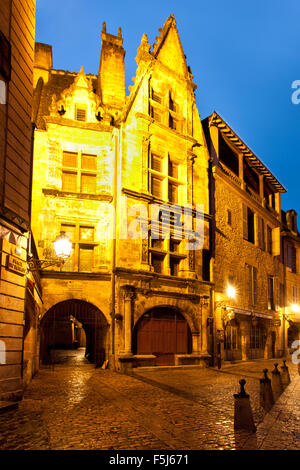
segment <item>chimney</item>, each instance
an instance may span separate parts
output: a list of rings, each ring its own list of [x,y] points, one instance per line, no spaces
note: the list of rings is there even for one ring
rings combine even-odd
[[[119,109],[123,107],[125,103],[125,67],[124,63],[125,51],[123,48],[123,40],[121,30],[121,28],[118,29],[118,36],[111,35],[106,32],[106,24],[104,21],[101,36],[101,52],[98,79],[98,93],[102,99],[102,103],[110,107]]]
[[[295,210],[291,209],[286,212],[286,222],[289,230],[295,234],[297,235],[298,234],[297,221],[297,213]]]
[[[53,64],[52,59],[52,46],[47,44],[39,43],[35,43],[34,67],[34,89],[38,81],[41,76],[46,84],[49,79],[50,72],[52,68]]]

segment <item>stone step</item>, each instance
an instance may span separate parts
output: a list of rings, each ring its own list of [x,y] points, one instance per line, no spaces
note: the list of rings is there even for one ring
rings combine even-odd
[[[0,413],[14,409],[17,409],[18,407],[18,402],[8,401],[0,401]]]

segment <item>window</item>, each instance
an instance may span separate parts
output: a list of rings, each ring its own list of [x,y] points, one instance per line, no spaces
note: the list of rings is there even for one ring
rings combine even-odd
[[[150,84],[149,89],[149,114],[155,121],[163,124],[171,129],[179,131],[180,127],[180,122],[178,114],[178,106],[173,99],[171,91],[166,94],[159,93],[158,91],[153,89]]]
[[[152,100],[160,104],[162,103],[162,96],[158,93],[152,89],[151,92],[151,96]]]
[[[231,210],[228,209],[227,212],[227,224],[230,226],[232,226],[232,214]]]
[[[1,79],[1,75],[5,81],[9,81],[11,77],[11,47],[9,42],[6,38],[4,34],[0,30],[0,77]]]
[[[63,266],[62,271],[75,272],[89,272],[93,271],[94,261],[94,248],[96,244],[94,242],[94,237],[95,231],[94,227],[82,225],[72,224],[61,224],[61,230],[66,232],[66,234],[72,242],[72,249],[70,257],[66,261]]]
[[[173,276],[178,276],[180,268],[180,262],[185,256],[180,253],[180,241],[172,238],[166,238],[164,239],[161,238],[157,239],[151,239],[151,246],[150,250],[151,254],[151,263],[155,272],[159,273],[163,273],[165,267],[167,267],[167,263],[169,263],[170,275]]]
[[[280,283],[279,288],[280,289],[279,296],[280,307],[285,307],[285,287],[283,283]]]
[[[151,253],[151,263],[153,267],[155,273],[162,273],[163,271],[163,265],[164,257],[165,256],[154,253]]]
[[[243,235],[245,240],[247,240],[252,243],[255,243],[254,226],[254,212],[248,207],[244,204],[243,205]]]
[[[179,165],[175,162],[168,155],[168,162],[166,159],[155,153],[151,153],[149,173],[149,181],[150,191],[152,195],[160,199],[167,200],[171,203],[178,204],[178,187],[180,183],[178,179],[179,171]]]
[[[251,325],[250,330],[250,349],[264,349],[264,342],[265,344],[264,337],[264,331],[262,326],[260,325],[254,326],[256,325]]]
[[[274,280],[273,276],[268,276],[268,309],[271,310],[275,310],[274,295]]]
[[[293,287],[292,285],[292,303],[294,304],[298,304],[298,288],[295,284]]]
[[[174,112],[176,112],[176,105],[173,99],[172,98],[170,91],[169,93],[169,109]]]
[[[253,266],[249,265],[246,265],[246,266],[248,273],[248,300],[249,306],[255,306],[257,303],[257,268]]]
[[[257,216],[257,235],[258,245],[260,249],[265,250],[265,225],[263,217]]]
[[[296,273],[296,249],[293,245],[289,244],[287,246],[287,266],[290,270],[291,272]]]
[[[268,253],[272,254],[272,230],[270,226],[268,224],[267,227],[267,249]]]
[[[62,168],[62,191],[71,192],[78,192],[92,194],[96,194],[96,183],[97,177],[96,173],[97,167],[97,156],[83,153],[79,154],[73,152],[63,151]]]
[[[85,122],[86,120],[86,116],[87,112],[86,107],[82,106],[76,106],[75,111],[75,119],[79,121]]]

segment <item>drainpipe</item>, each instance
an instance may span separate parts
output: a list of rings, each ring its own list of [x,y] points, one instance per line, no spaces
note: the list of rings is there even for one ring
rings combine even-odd
[[[112,328],[112,355],[115,355],[115,300],[116,296],[115,293],[116,277],[115,273],[116,263],[116,231],[118,218],[117,209],[117,174],[118,164],[117,160],[118,156],[118,137],[116,134],[114,137],[114,169],[113,192],[113,200],[114,214],[113,229],[112,252],[112,271],[111,294],[111,300],[112,304],[111,306]]]

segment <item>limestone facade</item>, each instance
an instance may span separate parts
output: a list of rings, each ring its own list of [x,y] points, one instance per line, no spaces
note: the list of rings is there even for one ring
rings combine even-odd
[[[24,333],[26,302],[26,293],[28,282],[27,263],[30,223],[32,145],[32,130],[31,119],[33,88],[33,69],[35,18],[35,0],[2,0],[0,6],[0,162],[0,336],[0,401],[19,399],[22,395],[23,382],[28,373],[24,369]]]
[[[41,273],[42,298],[41,331],[43,358],[58,341],[49,332],[63,324],[67,338],[74,338],[74,321],[81,325],[86,335],[87,350],[91,361],[119,370],[145,365],[215,364],[219,361],[277,357],[285,354],[288,344],[287,290],[295,295],[299,269],[290,273],[285,253],[287,240],[295,246],[299,257],[299,235],[296,227],[292,233],[281,209],[281,193],[286,192],[281,184],[216,112],[202,122],[196,107],[192,72],[185,59],[173,14],[164,25],[152,48],[145,33],[136,55],[137,71],[127,97],[125,91],[124,49],[121,28],[116,35],[109,34],[104,22],[101,35],[101,53],[98,75],[86,74],[82,68],[79,73],[53,69],[52,46],[36,43],[34,77],[35,82],[33,119],[35,126],[32,201],[32,229],[40,260],[54,257],[53,241],[62,230],[72,240],[72,254],[63,266],[44,269]]]
[[[53,240],[63,230],[73,242],[72,256],[62,268],[50,268],[42,271],[43,315],[46,319],[49,311],[69,300],[85,302],[87,312],[92,306],[98,311],[93,318],[105,326],[105,336],[102,340],[109,366],[121,370],[143,364],[168,364],[193,363],[205,365],[209,357],[207,350],[207,317],[212,315],[211,296],[212,286],[209,276],[209,228],[210,224],[208,178],[209,156],[199,115],[196,106],[191,70],[186,63],[173,15],[166,22],[152,51],[145,34],[137,51],[137,71],[129,96],[125,97],[124,52],[121,29],[116,36],[109,34],[103,23],[99,76],[86,74],[82,68],[79,74],[52,69],[52,47],[36,43],[34,114],[35,130],[32,206],[32,229],[40,259],[53,256]],[[82,311],[77,310],[78,321],[82,321]],[[188,242],[197,247],[196,251],[189,249]],[[161,237],[170,227],[170,236]],[[155,206],[164,205],[156,214]]]

